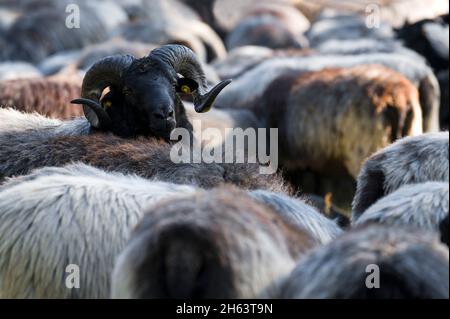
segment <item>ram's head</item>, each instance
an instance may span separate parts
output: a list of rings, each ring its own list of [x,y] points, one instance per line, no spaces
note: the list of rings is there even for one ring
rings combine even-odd
[[[92,66],[85,76],[82,87],[82,97],[71,102],[75,104],[82,104],[86,118],[95,130],[108,131],[123,137],[152,136],[169,139],[171,131],[176,127],[192,128],[186,116],[184,107],[179,95],[184,94],[192,95],[196,111],[201,113],[209,110],[217,96],[231,81],[223,81],[209,91],[204,72],[199,61],[193,52],[186,47],[179,45],[167,45],[152,51],[147,57],[137,59],[129,55],[108,57],[101,60]],[[110,89],[109,93],[101,97],[106,88]]]

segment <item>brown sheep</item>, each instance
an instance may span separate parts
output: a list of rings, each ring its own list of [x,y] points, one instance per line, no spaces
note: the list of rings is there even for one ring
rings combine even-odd
[[[284,152],[284,162],[286,167],[293,168],[304,167],[326,172],[331,163],[340,163],[346,171],[356,178],[364,160],[377,150],[404,136],[420,134],[422,130],[422,119],[417,89],[403,76],[385,67],[368,65],[345,69],[331,69],[299,75],[294,73],[282,79],[278,78],[266,91],[264,107],[269,118],[276,119],[273,124],[281,130],[280,134]]]
[[[349,208],[355,186],[355,180],[364,160],[372,154],[402,136],[415,135],[422,133],[422,118],[417,89],[404,77],[398,73],[385,67],[372,65],[366,65],[345,69],[327,69],[317,72],[305,73],[293,71],[278,77],[267,87],[261,99],[252,100],[250,108],[255,114],[265,116],[261,121],[268,127],[278,127],[279,131],[280,164],[286,169],[288,178],[302,187],[302,191],[325,195],[331,192],[337,206]],[[305,181],[306,174],[314,175]]]
[[[67,81],[45,78],[33,78],[7,81],[0,82],[0,107],[9,107],[26,112],[35,112],[52,118],[67,119],[84,115],[81,107],[71,105],[70,101],[80,96],[81,90],[81,84],[76,84],[71,81]]]

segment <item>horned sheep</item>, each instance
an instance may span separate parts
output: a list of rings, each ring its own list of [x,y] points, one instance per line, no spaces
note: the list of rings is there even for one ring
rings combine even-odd
[[[81,87],[81,98],[73,100],[72,103],[83,105],[83,110],[93,132],[103,131],[110,132],[122,137],[153,136],[169,140],[171,131],[176,127],[183,127],[192,132],[192,126],[187,119],[184,107],[180,98],[179,94],[190,94],[193,98],[196,112],[205,112],[209,110],[218,94],[231,81],[223,81],[208,92],[205,75],[199,61],[192,51],[185,47],[174,45],[168,45],[151,51],[149,56],[138,59],[128,55],[107,57],[94,64],[86,74]],[[83,121],[76,120],[84,129],[86,125]],[[109,87],[110,91],[103,97],[104,90]],[[177,73],[181,74],[185,77],[179,77]],[[0,133],[4,131],[0,125]]]

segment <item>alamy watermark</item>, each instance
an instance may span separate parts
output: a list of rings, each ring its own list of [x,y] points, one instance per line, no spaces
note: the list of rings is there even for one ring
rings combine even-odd
[[[66,271],[65,284],[66,288],[71,289],[79,289],[80,287],[80,269],[78,265],[74,264],[70,264],[66,266],[65,273]]]
[[[68,29],[77,29],[81,28],[81,21],[80,8],[78,5],[74,4],[70,4],[66,6],[66,8],[65,12],[68,14],[65,21],[65,24]]]
[[[370,264],[365,268],[366,273],[371,273],[366,277],[365,284],[368,289],[379,289],[380,287],[380,270],[378,265],[374,264]]]
[[[216,128],[208,128],[202,131],[201,121],[194,119],[193,124],[196,142],[192,141],[192,137],[189,131],[184,128],[177,128],[173,130],[170,137],[172,141],[176,141],[171,150],[170,155],[172,162],[177,164],[184,163],[217,163],[242,164],[247,163],[260,165],[259,170],[260,174],[276,174],[278,167],[278,129],[274,128],[269,129],[263,128],[256,129],[252,128],[243,129],[241,128],[226,128],[224,132]]]
[[[379,5],[374,3],[367,5],[365,11],[366,15],[366,19],[365,24],[366,22],[366,27],[370,29],[380,28],[381,22],[381,10]]]

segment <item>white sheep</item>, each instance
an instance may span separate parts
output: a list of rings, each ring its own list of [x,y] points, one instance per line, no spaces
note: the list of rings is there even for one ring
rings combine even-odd
[[[45,168],[29,175],[10,180],[0,187],[0,298],[108,298],[110,289],[110,276],[116,257],[125,246],[130,231],[140,219],[146,206],[162,199],[177,195],[194,193],[195,187],[176,185],[156,181],[152,182],[141,178],[106,172],[81,164],[61,168]],[[71,264],[79,265],[80,272],[80,289],[68,289],[65,284],[66,267]]]

